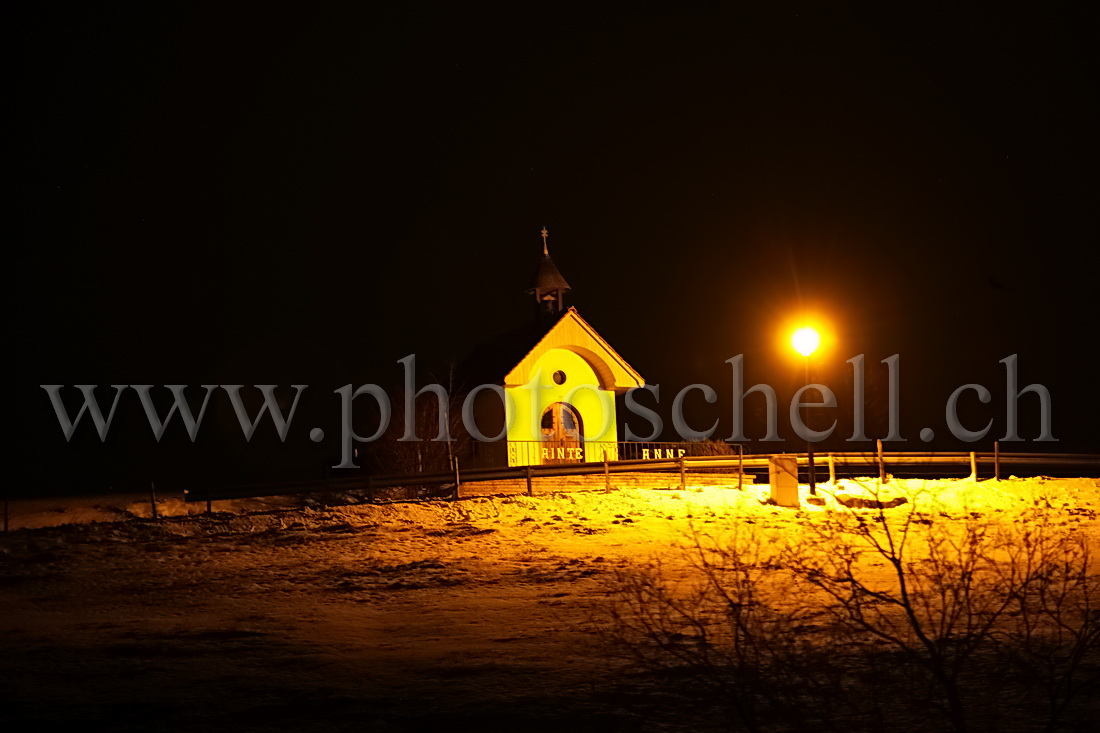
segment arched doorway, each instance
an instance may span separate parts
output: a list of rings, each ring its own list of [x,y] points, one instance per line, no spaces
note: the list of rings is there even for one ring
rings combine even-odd
[[[583,429],[580,415],[572,405],[562,402],[557,402],[550,405],[544,412],[541,419],[542,448],[541,456],[543,464],[554,464],[579,462],[584,460],[583,440]]]

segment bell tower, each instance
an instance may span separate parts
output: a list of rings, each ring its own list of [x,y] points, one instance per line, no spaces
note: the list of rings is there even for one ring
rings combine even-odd
[[[543,251],[530,285],[526,292],[533,295],[536,305],[539,318],[558,316],[564,311],[563,296],[571,288],[553,262],[548,253],[548,230],[544,227],[541,231],[543,242]]]

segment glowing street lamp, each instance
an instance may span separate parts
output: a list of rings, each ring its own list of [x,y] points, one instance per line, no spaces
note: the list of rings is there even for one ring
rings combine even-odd
[[[799,353],[808,358],[817,348],[820,344],[820,336],[816,330],[810,327],[805,327],[796,331],[792,337],[792,344]]]
[[[816,330],[811,327],[803,327],[794,332],[792,339],[792,344],[795,350],[805,358],[805,365],[806,383],[810,385],[810,355],[820,346],[820,336]],[[808,473],[809,489],[810,495],[816,495],[815,467],[813,447],[811,441],[807,439]]]

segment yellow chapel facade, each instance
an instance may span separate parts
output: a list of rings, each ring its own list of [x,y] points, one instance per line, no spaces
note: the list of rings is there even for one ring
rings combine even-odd
[[[534,296],[538,317],[533,324],[488,343],[478,356],[485,385],[493,385],[492,390],[481,387],[473,408],[481,434],[500,439],[472,442],[471,466],[517,466],[618,460],[618,423],[615,398],[645,384],[644,378],[619,355],[573,307],[564,308],[563,297],[570,288],[548,255],[547,230],[543,229],[543,253],[527,293]]]

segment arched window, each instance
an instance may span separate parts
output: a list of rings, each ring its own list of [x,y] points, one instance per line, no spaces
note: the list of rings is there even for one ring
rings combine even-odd
[[[551,404],[544,412],[541,419],[541,429],[543,445],[542,455],[543,463],[552,463],[575,462],[583,460],[583,424],[579,413],[571,404],[561,402]]]

